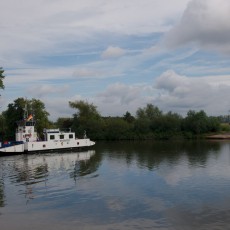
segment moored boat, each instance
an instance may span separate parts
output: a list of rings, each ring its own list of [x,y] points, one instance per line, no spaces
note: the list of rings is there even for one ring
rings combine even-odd
[[[75,137],[75,133],[70,130],[63,131],[59,129],[43,129],[43,138],[41,141],[35,130],[35,122],[32,114],[22,120],[17,122],[17,127],[15,137],[16,140],[14,141],[0,143],[0,156],[2,152],[3,153],[17,153],[36,152],[40,152],[56,150],[80,149],[86,147],[90,147],[96,143],[92,141],[84,135],[84,138],[79,138],[81,139]]]

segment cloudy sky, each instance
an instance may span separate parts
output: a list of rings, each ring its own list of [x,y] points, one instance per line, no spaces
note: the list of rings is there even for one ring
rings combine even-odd
[[[0,5],[1,10],[0,19],[0,65],[4,68],[6,77],[4,81],[5,90],[1,91],[0,106],[2,111],[6,109],[7,105],[19,97],[36,98],[44,102],[52,120],[58,117],[70,117],[74,112],[68,105],[68,101],[72,101],[82,99],[94,104],[102,115],[108,116],[121,115],[128,111],[135,115],[137,108],[146,106],[147,102],[157,106],[164,112],[172,111],[185,115],[189,109],[198,111],[202,109],[209,115],[229,114],[230,106],[230,15],[230,0],[99,0],[26,0],[22,1],[14,0],[1,0]]]

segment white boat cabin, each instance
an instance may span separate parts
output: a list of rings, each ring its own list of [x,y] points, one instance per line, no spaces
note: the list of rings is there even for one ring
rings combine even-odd
[[[38,139],[37,133],[34,129],[35,121],[20,120],[22,121],[18,121],[17,124],[18,126],[16,130],[16,141],[30,142],[37,141]]]
[[[75,138],[75,133],[70,130],[66,131],[60,131],[60,129],[44,129],[43,132],[45,140],[46,141],[55,141],[70,140],[74,140]]]
[[[16,130],[16,141],[21,142],[33,142],[40,141],[34,127],[35,125],[35,121],[31,121],[23,120],[17,122],[18,127]],[[74,140],[75,138],[75,133],[70,130],[66,131],[62,131],[59,129],[44,129],[43,132],[44,137],[43,141],[57,141],[70,140]]]

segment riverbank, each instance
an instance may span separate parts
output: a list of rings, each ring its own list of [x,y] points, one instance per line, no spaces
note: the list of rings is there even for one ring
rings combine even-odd
[[[205,138],[209,139],[230,139],[230,133],[222,133],[224,134],[219,134],[209,135]]]

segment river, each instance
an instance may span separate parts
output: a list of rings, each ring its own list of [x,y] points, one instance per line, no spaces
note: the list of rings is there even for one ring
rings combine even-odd
[[[9,156],[0,157],[0,230],[50,230],[101,229],[122,230],[145,229],[178,230],[227,230],[230,225],[230,141],[219,141],[153,142],[148,141],[144,142],[99,142],[90,150],[81,152],[55,153]]]

